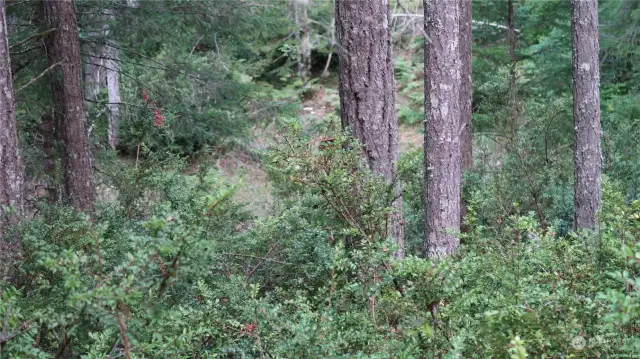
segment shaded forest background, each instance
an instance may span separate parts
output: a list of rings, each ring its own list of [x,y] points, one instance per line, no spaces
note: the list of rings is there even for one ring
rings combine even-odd
[[[599,2],[600,90],[603,159],[602,204],[596,232],[574,233],[574,195],[571,1],[472,1],[473,165],[463,173],[461,190],[466,212],[457,253],[440,260],[425,258],[424,138],[424,10],[422,0],[390,1],[390,13],[399,143],[397,178],[401,183],[405,260],[391,258],[397,247],[387,238],[394,201],[389,185],[368,170],[352,139],[342,130],[335,11],[333,1],[230,0],[226,1],[74,1],[81,68],[82,115],[86,118],[93,199],[81,204],[69,201],[61,134],[56,131],[56,85],[64,59],[52,58],[52,33],[62,34],[38,1],[4,1],[20,152],[26,175],[23,220],[2,232],[0,299],[0,358],[499,358],[599,358],[632,357],[640,351],[640,202],[638,195],[640,146],[639,63],[640,1],[612,0]],[[5,206],[2,214],[9,222],[14,212]]]

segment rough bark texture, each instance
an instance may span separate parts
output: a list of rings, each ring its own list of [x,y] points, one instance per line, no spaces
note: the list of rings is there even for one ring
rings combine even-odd
[[[48,58],[50,65],[59,63],[52,77],[52,90],[54,98],[56,130],[63,144],[63,156],[62,160],[64,171],[65,197],[78,211],[93,212],[93,196],[91,162],[86,127],[86,118],[83,106],[84,100],[82,82],[82,70],[78,32],[76,21],[74,5],[72,0],[43,0],[43,7],[45,19],[49,27],[58,29],[46,39]]]
[[[23,199],[24,171],[19,149],[15,101],[13,89],[6,17],[4,0],[0,0],[0,230],[7,224],[12,224],[16,222],[23,210]],[[12,209],[5,213],[5,207]]]
[[[397,177],[398,143],[398,130],[395,109],[395,85],[390,26],[390,13],[388,0],[369,0],[363,1],[337,0],[336,5],[336,24],[339,47],[339,58],[341,115],[343,128],[349,128],[354,136],[361,142],[363,151],[374,174],[383,177],[394,186],[395,200],[393,204],[395,211],[390,220],[391,234],[400,249],[395,256],[399,258],[404,257],[404,249],[401,190]]]
[[[0,279],[4,278],[12,272],[12,266],[15,260],[21,256],[19,237],[12,238],[6,237],[8,228],[17,223],[24,210],[23,200],[24,180],[24,169],[19,149],[15,99],[13,91],[7,25],[4,0],[0,0]]]
[[[425,181],[426,216],[425,253],[428,258],[441,258],[454,252],[459,244],[459,239],[456,233],[460,227],[460,193],[461,171],[460,124],[461,113],[460,106],[461,65],[459,47],[459,22],[460,10],[458,1],[442,0],[424,1],[426,23],[425,58]]]
[[[599,59],[598,22],[598,5],[597,0],[572,0],[573,71],[573,106],[574,128],[574,156],[575,176],[574,209],[574,229],[596,229],[596,215],[601,205],[601,137],[599,87],[600,83]]]
[[[461,86],[460,91],[461,129],[460,138],[461,148],[461,166],[463,171],[470,169],[473,165],[472,140],[472,41],[472,2],[469,0],[459,0],[460,6],[460,45],[459,43],[461,66]]]

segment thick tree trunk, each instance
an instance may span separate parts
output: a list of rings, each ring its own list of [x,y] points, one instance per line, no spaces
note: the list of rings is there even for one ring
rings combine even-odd
[[[13,88],[7,25],[4,0],[0,0],[0,278],[4,278],[11,270],[12,263],[20,256],[20,244],[17,236],[13,239],[6,237],[9,227],[17,223],[23,212],[24,169],[19,148],[16,114],[16,107]]]
[[[460,2],[447,0],[424,0],[426,22],[425,55],[425,181],[426,216],[425,253],[428,258],[441,258],[453,253],[459,244],[459,239],[456,233],[460,227],[460,192],[461,170],[460,125],[461,112],[460,107],[461,65],[459,46]]]
[[[601,137],[599,87],[600,83],[599,59],[598,22],[598,0],[572,0],[573,71],[573,106],[574,128],[574,158],[575,174],[574,207],[574,229],[595,229],[597,224],[596,217],[601,205]]]
[[[4,0],[0,0],[0,230],[6,224],[15,224],[23,211],[23,200],[24,170],[19,149],[16,113],[16,107],[13,88],[7,26]]]
[[[394,189],[394,214],[390,217],[391,233],[399,249],[395,255],[399,258],[404,257],[404,239],[401,191],[397,176],[398,144],[398,129],[395,111],[395,83],[390,28],[390,13],[388,0],[368,0],[364,1],[336,0],[336,24],[339,48],[339,66],[341,113],[343,128],[349,128],[354,136],[361,142],[363,151],[374,175],[383,177]]]
[[[93,195],[91,161],[86,126],[86,118],[83,106],[84,102],[82,83],[82,70],[78,32],[75,14],[74,4],[72,0],[43,0],[43,9],[46,22],[52,28],[56,28],[55,32],[48,36],[46,43],[49,65],[58,64],[53,74],[52,83],[57,131],[63,144],[62,159],[64,171],[65,194],[66,200],[72,204],[77,211],[93,212]]]

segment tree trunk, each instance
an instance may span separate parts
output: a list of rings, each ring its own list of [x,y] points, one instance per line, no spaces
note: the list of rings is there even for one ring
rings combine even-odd
[[[120,64],[118,60],[119,56],[118,48],[109,39],[109,24],[107,24],[115,18],[114,9],[106,8],[103,13],[96,16],[93,20],[98,23],[102,22],[103,24],[101,31],[90,32],[89,35],[93,40],[88,47],[88,55],[85,62],[85,97],[89,100],[95,101],[103,88],[107,87],[108,101],[108,125],[107,140],[110,148],[115,149],[118,144],[118,129],[120,117],[120,81],[119,76]],[[87,102],[87,106],[91,106],[91,102]]]
[[[120,84],[119,73],[120,65],[117,60],[118,56],[118,49],[110,45],[108,53],[109,60],[107,60],[107,75],[108,107],[109,111],[108,120],[108,143],[111,148],[114,149],[118,146],[119,140],[119,135],[118,131],[120,119],[120,104],[121,100],[120,91]]]
[[[53,73],[52,80],[52,91],[54,99],[54,111],[57,130],[63,146],[62,162],[64,171],[65,199],[72,204],[77,211],[93,212],[93,197],[91,161],[86,126],[86,116],[83,108],[84,100],[82,84],[82,70],[79,40],[73,0],[43,0],[43,6],[45,20],[49,27],[58,29],[46,38],[47,55],[50,65],[59,64]]]
[[[460,107],[461,65],[459,48],[460,12],[460,1],[440,0],[424,0],[426,25],[425,52],[425,187],[426,212],[425,255],[430,258],[441,258],[453,253],[459,244],[459,239],[456,233],[460,227],[460,197],[461,167],[460,126],[461,111]]]
[[[597,228],[596,215],[601,205],[601,137],[599,87],[600,83],[599,59],[598,22],[598,0],[572,0],[573,75],[573,107],[574,129],[574,159],[575,173],[574,206],[574,230]]]
[[[13,263],[21,256],[21,249],[19,237],[5,237],[8,233],[9,228],[17,223],[23,212],[24,169],[19,148],[16,114],[16,107],[13,88],[7,25],[4,0],[0,0],[0,278],[4,278],[12,272]]]
[[[398,128],[395,111],[395,83],[390,28],[390,13],[388,0],[368,0],[364,1],[336,0],[336,24],[339,48],[339,68],[341,115],[343,128],[348,128],[360,142],[373,174],[384,178],[393,187],[394,197],[393,203],[394,213],[390,218],[390,231],[399,249],[394,255],[398,258],[404,258],[404,235],[402,213],[401,187],[398,181],[396,164],[398,159]]]
[[[105,60],[104,45],[92,41],[87,47],[88,54],[86,57],[84,68],[85,68],[85,95],[87,99],[93,101],[97,100],[100,90],[104,87],[105,79]],[[95,41],[102,41],[102,37],[100,32],[91,32],[87,35]]]
[[[105,46],[106,62],[106,80],[108,96],[108,108],[109,112],[108,117],[108,143],[111,148],[114,149],[118,146],[119,138],[118,132],[120,117],[120,104],[121,100],[120,91],[120,72],[119,53],[118,48],[114,46],[113,41],[107,41],[107,45]],[[112,9],[105,10],[108,20],[113,20],[115,16]]]
[[[5,0],[0,0],[0,232],[7,225],[11,225],[16,223],[23,211],[23,201],[24,169],[19,149],[15,99],[13,90],[7,25],[5,11]]]
[[[306,84],[309,78],[311,63],[311,50],[309,26],[309,22],[307,10],[309,0],[293,0],[292,4],[293,8],[295,24],[296,24],[296,36],[300,49],[300,53],[298,54],[297,65],[298,76],[302,79],[304,84]]]
[[[460,38],[461,74],[460,103],[461,116],[460,120],[461,170],[463,172],[472,168],[473,164],[473,159],[472,102],[472,46],[473,42],[472,35],[472,3],[468,0],[459,0],[460,6]],[[463,201],[461,193],[461,232],[467,232],[468,230],[462,222],[467,213],[467,204]]]

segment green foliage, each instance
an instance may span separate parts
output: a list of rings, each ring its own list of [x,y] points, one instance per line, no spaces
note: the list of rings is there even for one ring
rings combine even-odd
[[[637,222],[640,203],[627,204],[617,187],[606,180],[601,237],[559,236],[555,228],[541,229],[534,214],[504,216],[502,224],[488,223],[480,216],[485,194],[469,189],[468,232],[457,255],[436,263],[411,255],[399,262],[392,258],[393,247],[383,231],[390,204],[388,188],[363,168],[355,141],[337,132],[323,142],[303,136],[294,122],[274,150],[265,154],[281,207],[274,215],[252,222],[229,200],[234,190],[206,168],[196,175],[179,175],[180,162],[166,155],[148,154],[137,167],[114,171],[114,183],[120,194],[119,200],[100,206],[91,222],[66,208],[42,206],[43,217],[24,224],[22,231],[24,258],[16,283],[3,283],[0,314],[8,318],[7,333],[17,333],[1,348],[7,357],[46,357],[57,350],[61,336],[70,337],[76,354],[91,358],[119,355],[173,357],[387,358],[460,357],[495,358],[612,356],[637,351],[638,308],[637,283],[638,273]],[[405,202],[409,229],[418,224],[420,177],[411,177],[411,169],[420,163],[418,152],[404,157],[400,168],[406,181]]]
[[[356,141],[343,133],[336,121],[307,123],[279,118],[298,118],[297,104],[324,86],[317,78],[305,84],[294,73],[299,50],[288,1],[176,1],[171,0],[129,8],[119,1],[76,1],[83,47],[114,40],[120,48],[123,121],[120,127],[122,160],[112,152],[95,151],[96,178],[107,191],[90,220],[67,207],[37,202],[37,212],[20,227],[23,255],[18,271],[0,282],[0,356],[10,358],[51,358],[68,337],[76,357],[91,358],[506,358],[583,358],[631,356],[639,352],[640,304],[640,201],[636,200],[638,171],[637,49],[634,45],[639,6],[633,1],[601,1],[602,109],[605,179],[599,232],[588,234],[571,233],[573,193],[569,6],[567,1],[515,2],[517,43],[515,66],[508,54],[505,29],[495,25],[507,24],[505,1],[474,1],[474,140],[475,166],[464,175],[463,200],[469,206],[457,254],[437,263],[421,257],[424,233],[423,155],[420,150],[404,154],[398,164],[403,196],[407,259],[397,261],[386,229],[393,189],[370,173]],[[209,156],[198,157],[200,170],[192,175],[183,156],[246,144],[251,127],[275,119],[278,134],[274,147],[259,154],[268,173],[275,204],[264,217],[255,218],[234,200],[237,183],[229,183],[209,165]],[[407,35],[405,26],[395,47],[398,118],[406,127],[423,122],[423,38]],[[42,173],[41,124],[52,103],[46,77],[17,93],[20,130],[27,166],[32,179],[59,175]],[[6,9],[25,26],[10,26],[15,85],[21,87],[48,67],[39,45],[39,28],[30,24],[35,2],[14,2]],[[309,7],[313,73],[320,72],[329,50],[330,2],[315,2]],[[106,132],[106,93],[101,93],[89,110],[92,145],[102,148]],[[511,103],[510,72],[515,67],[518,103]],[[96,21],[96,13],[106,9],[116,10],[114,19]],[[106,24],[110,32],[104,39],[88,36]],[[154,126],[157,106],[165,126]],[[420,1],[404,1],[410,9],[419,9]]]

